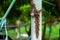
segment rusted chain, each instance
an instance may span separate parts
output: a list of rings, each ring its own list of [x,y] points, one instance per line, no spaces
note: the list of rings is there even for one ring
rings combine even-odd
[[[35,22],[35,27],[36,25],[35,29],[36,28],[35,32],[36,30],[36,38],[38,38],[39,34],[39,29],[40,31],[39,27],[40,23],[39,25],[40,19],[40,13],[42,10],[37,11],[36,6],[35,8],[35,4],[32,5],[32,6],[34,10]]]
[[[35,28],[36,29],[35,32],[36,32],[36,38],[38,38],[39,35],[39,31],[40,29],[39,28],[40,25],[39,22],[40,22],[40,13],[42,10],[40,10],[39,11],[36,9],[36,7],[32,0],[30,0],[30,3],[31,3],[31,11],[33,12],[31,14],[32,17],[35,17]],[[33,10],[33,11],[32,10]]]

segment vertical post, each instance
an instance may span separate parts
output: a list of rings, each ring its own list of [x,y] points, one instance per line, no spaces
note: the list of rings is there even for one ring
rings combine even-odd
[[[31,16],[31,40],[42,40],[42,11],[41,13],[42,7],[42,0],[31,0],[32,9]]]
[[[17,0],[13,0],[10,5],[5,14],[3,17],[4,18],[6,18],[10,11],[16,1]]]
[[[17,38],[20,39],[20,35],[21,37],[20,32],[20,26],[21,22],[22,21],[18,20],[16,22],[16,28],[17,26],[16,30],[17,34]]]

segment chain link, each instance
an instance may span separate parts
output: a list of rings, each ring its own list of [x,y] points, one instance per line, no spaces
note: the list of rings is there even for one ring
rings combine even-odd
[[[40,19],[40,13],[42,10],[37,11],[36,6],[35,8],[35,4],[32,4],[32,7],[34,10],[35,22],[35,24],[36,28],[35,26],[36,31],[35,29],[36,33],[36,38],[38,38],[39,34],[39,32],[40,28],[39,30],[40,23],[39,25]]]

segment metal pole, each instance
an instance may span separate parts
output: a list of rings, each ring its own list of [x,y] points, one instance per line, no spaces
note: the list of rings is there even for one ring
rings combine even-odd
[[[14,4],[16,0],[13,0],[10,5],[5,14],[3,17],[4,18],[6,18],[10,11]]]
[[[42,40],[42,27],[41,29],[42,25],[42,13],[41,15],[42,11],[41,13],[42,7],[42,0],[32,0],[31,4],[32,6],[31,19],[31,40]]]

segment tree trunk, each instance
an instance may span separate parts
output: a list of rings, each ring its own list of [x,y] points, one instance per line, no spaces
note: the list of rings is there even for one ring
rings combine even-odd
[[[46,23],[44,23],[44,28],[42,36],[42,40],[45,40],[45,36],[46,28]]]
[[[60,0],[54,0],[56,4],[56,7],[59,14],[60,14]],[[59,16],[60,16],[60,15]]]

